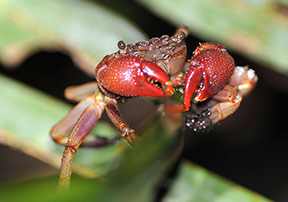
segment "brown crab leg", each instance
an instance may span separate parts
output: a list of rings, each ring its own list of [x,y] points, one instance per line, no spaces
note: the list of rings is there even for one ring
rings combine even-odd
[[[89,106],[94,104],[95,102],[95,96],[90,96],[78,103],[64,118],[55,125],[53,127],[50,131],[50,135],[52,138],[57,144],[66,145],[68,140],[67,134],[73,127],[85,109]],[[81,146],[88,147],[101,147],[111,145],[117,143],[120,138],[121,137],[113,137],[109,138],[105,137],[99,137],[94,135],[92,136],[87,137],[81,145]],[[76,86],[71,90],[75,90],[77,91],[80,90],[75,88],[77,88],[88,87],[84,85],[80,85],[82,86]],[[76,92],[73,92],[74,95],[76,95]],[[89,83],[92,84],[93,82]]]
[[[84,84],[76,86],[71,86],[67,88],[66,88],[64,93],[66,98],[72,101],[80,101],[84,99],[89,96],[91,96],[95,94],[97,94],[98,90],[98,85],[96,81],[95,82],[91,82]]]
[[[104,101],[99,101],[87,107],[81,115],[79,119],[77,121],[70,134],[68,138],[68,141],[64,151],[63,156],[61,163],[59,182],[58,190],[62,190],[67,189],[70,183],[70,179],[72,172],[72,158],[75,153],[86,137],[93,128],[98,120],[101,116],[105,108],[106,104]]]
[[[71,130],[85,109],[89,106],[95,103],[95,99],[92,97],[88,97],[77,104],[63,119],[53,126],[53,127],[50,131],[50,135],[55,142],[62,145],[66,145],[68,140],[68,137],[66,137],[67,133]]]
[[[245,96],[250,93],[255,86],[258,80],[257,76],[253,70],[246,67],[241,67],[237,67],[236,66],[228,84],[215,95],[214,94],[213,98],[220,101],[222,101],[211,108],[211,114],[209,118],[212,120],[212,123],[215,123],[227,117],[232,114],[237,110],[240,105],[243,96]]]
[[[121,115],[117,102],[114,99],[107,103],[106,112],[110,119],[117,128],[121,133],[122,137],[124,137],[128,143],[132,145],[135,141],[136,137],[134,132],[135,132],[124,120]]]
[[[255,87],[257,82],[258,82],[258,77],[255,72],[254,70],[250,69],[246,66],[242,67],[243,66],[236,66],[228,84],[231,86],[236,87],[237,91],[238,90],[242,97],[244,97],[248,95],[254,88]]]
[[[227,85],[212,97],[215,99],[221,101],[221,102],[212,107],[210,112],[211,114],[209,117],[213,124],[214,124],[223,119],[224,119],[235,112],[239,107],[242,100],[242,96],[239,93],[234,87]]]

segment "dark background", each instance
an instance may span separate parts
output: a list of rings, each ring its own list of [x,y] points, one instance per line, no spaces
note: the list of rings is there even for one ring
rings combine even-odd
[[[255,70],[259,77],[259,82],[251,95],[244,99],[238,111],[208,133],[193,133],[190,129],[185,129],[185,146],[181,158],[190,160],[230,180],[272,199],[279,201],[288,201],[288,161],[287,157],[288,151],[288,140],[287,133],[288,127],[286,115],[288,114],[288,78],[271,70],[267,67],[259,65],[242,57],[236,53],[229,51],[234,58],[237,65],[248,65]],[[46,52],[41,50],[26,60],[17,69],[9,70],[0,65],[0,72],[47,93],[64,100],[63,91],[67,86],[79,84],[94,80],[83,73],[75,66],[69,57],[58,52]],[[124,0],[118,1],[97,1],[119,12],[136,24],[150,37],[166,34],[172,35],[176,28],[135,3]],[[0,153],[5,154],[0,156],[1,167],[0,172],[0,180],[9,180],[20,174],[39,173],[38,170],[45,170],[49,173],[57,173],[57,170],[41,162],[5,146],[0,146]],[[127,101],[121,108],[126,119],[132,126],[136,126],[142,120],[154,111],[154,106],[139,99]],[[202,40],[193,36],[189,36],[187,40],[189,57],[196,46]]]

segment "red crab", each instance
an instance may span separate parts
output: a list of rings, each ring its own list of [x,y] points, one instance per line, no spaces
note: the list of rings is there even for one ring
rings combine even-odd
[[[72,157],[76,152],[80,145],[97,147],[111,144],[117,141],[117,137],[109,139],[92,136],[86,137],[94,126],[105,110],[113,123],[118,129],[123,137],[132,145],[136,138],[134,131],[122,118],[118,107],[118,102],[124,99],[137,96],[150,97],[169,97],[173,95],[175,89],[178,91],[184,90],[183,97],[183,104],[173,108],[182,111],[187,111],[191,106],[191,102],[199,102],[211,98],[218,101],[210,107],[206,118],[213,124],[225,118],[235,112],[239,106],[243,96],[249,93],[253,88],[257,81],[257,77],[253,70],[246,67],[235,67],[234,61],[223,46],[212,43],[204,43],[197,47],[192,58],[186,62],[186,46],[185,39],[188,33],[187,28],[179,28],[174,36],[170,36],[164,35],[158,38],[153,38],[148,41],[143,41],[133,44],[125,44],[122,40],[118,44],[119,51],[110,55],[105,56],[95,69],[96,82],[93,82],[79,86],[66,88],[65,94],[68,99],[80,102],[58,123],[51,129],[50,134],[55,142],[66,145],[62,160],[60,176],[60,185],[64,186],[69,183],[72,170]],[[71,132],[68,137],[66,135],[71,129]],[[167,111],[171,109],[168,104]]]

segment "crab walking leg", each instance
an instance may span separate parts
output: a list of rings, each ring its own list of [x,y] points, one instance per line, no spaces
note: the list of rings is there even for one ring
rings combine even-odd
[[[96,81],[95,82],[91,82],[81,85],[75,86],[71,86],[65,89],[65,90],[64,94],[66,98],[72,101],[80,101],[84,99],[89,96],[91,96],[95,94],[99,91],[98,89],[98,85]]]
[[[106,112],[110,119],[117,128],[121,133],[122,137],[124,137],[129,144],[133,144],[134,143],[136,138],[135,135],[134,130],[126,123],[122,117],[116,100],[112,99],[107,103]]]
[[[212,97],[215,99],[221,101],[221,102],[213,106],[210,111],[210,115],[209,117],[213,124],[214,124],[223,119],[224,119],[235,112],[239,107],[242,100],[242,96],[239,93],[235,88],[228,85],[227,85]]]
[[[215,123],[227,117],[235,112],[238,108],[239,107],[242,100],[242,97],[247,96],[252,90],[255,86],[258,80],[258,78],[254,70],[250,69],[247,67],[242,67],[236,66],[228,84],[221,90],[215,95],[212,97],[217,100],[222,101],[213,107],[212,108],[210,112],[211,112],[210,119],[212,119],[212,123]]]
[[[94,104],[95,102],[95,98],[93,97],[88,97],[77,104],[63,119],[53,126],[51,130],[50,131],[50,135],[55,142],[62,145],[66,145],[68,140],[68,137],[66,137],[67,133],[71,130],[85,109],[89,106]]]
[[[58,191],[59,190],[67,189],[70,183],[70,179],[72,172],[72,158],[73,156],[76,152],[78,148],[95,125],[99,118],[101,117],[106,105],[107,104],[103,101],[99,100],[99,101],[87,107],[81,115],[80,117],[73,128],[68,138],[68,141],[64,151],[61,163],[59,183]]]
[[[243,97],[247,96],[254,88],[255,87],[257,82],[258,82],[258,77],[253,69],[249,69],[247,66],[241,67],[243,66],[236,66],[228,84],[229,85],[237,88],[237,89],[241,95]]]

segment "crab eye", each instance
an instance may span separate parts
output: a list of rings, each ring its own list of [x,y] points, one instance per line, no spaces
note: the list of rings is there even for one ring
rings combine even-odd
[[[184,32],[182,31],[181,31],[178,36],[178,38],[180,41],[184,40],[186,36]]]
[[[121,40],[122,41],[119,41],[117,45],[119,46],[117,47],[121,50],[123,50],[127,47],[126,46],[125,42]]]

